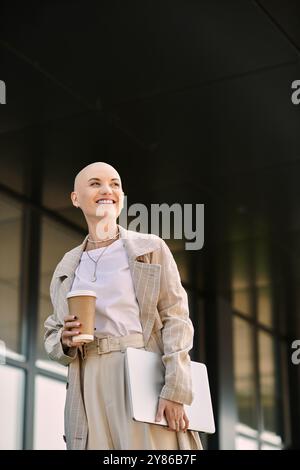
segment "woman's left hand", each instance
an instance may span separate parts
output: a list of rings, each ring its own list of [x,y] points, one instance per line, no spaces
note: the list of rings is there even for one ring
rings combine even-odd
[[[168,425],[168,430],[173,431],[179,431],[181,430],[185,432],[188,428],[189,424],[189,421],[184,410],[183,404],[168,400],[167,399],[159,398],[157,413],[154,421],[160,422],[164,414],[166,418]]]

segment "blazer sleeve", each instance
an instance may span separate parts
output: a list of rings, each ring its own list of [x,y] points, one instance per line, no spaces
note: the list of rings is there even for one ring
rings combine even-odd
[[[189,352],[193,345],[194,328],[189,317],[189,311],[187,294],[181,283],[179,272],[173,256],[167,244],[162,239],[161,254],[161,278],[160,291],[157,308],[164,327],[161,331],[164,350],[162,360],[165,366],[165,383],[160,393],[160,397],[184,404],[190,405],[193,400],[190,357]]]
[[[54,311],[46,320],[44,324],[45,331],[44,336],[44,341],[45,349],[50,359],[51,359],[63,365],[67,366],[76,358],[77,354],[77,348],[73,347],[69,348],[65,351],[61,342],[61,337],[63,329],[63,325],[57,314],[57,307],[58,297],[59,281],[55,277],[55,271],[51,280],[50,289],[50,296]]]

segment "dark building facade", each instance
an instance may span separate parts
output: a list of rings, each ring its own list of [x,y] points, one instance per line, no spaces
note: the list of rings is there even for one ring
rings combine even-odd
[[[129,205],[142,202],[151,214],[151,204],[204,204],[204,246],[199,250],[185,250],[184,240],[166,239],[174,255],[189,299],[190,313],[195,329],[192,359],[207,363],[216,422],[216,434],[202,437],[206,449],[267,449],[300,448],[300,366],[292,362],[292,342],[300,337],[299,310],[300,208],[299,178],[300,168],[298,132],[300,109],[291,99],[293,81],[299,79],[300,11],[296,1],[278,2],[219,1],[181,2],[122,2],[115,0],[104,6],[93,2],[45,2],[41,5],[14,8],[11,2],[3,2],[1,7],[0,78],[6,85],[6,102],[0,110],[0,345],[5,354],[0,353],[0,414],[8,425],[6,432],[0,432],[0,449],[63,449],[63,411],[67,370],[49,361],[43,348],[43,321],[53,311],[49,296],[49,284],[56,265],[66,251],[81,243],[87,232],[84,216],[71,205],[70,195],[75,174],[86,165],[95,161],[105,161],[115,166],[122,178]]]

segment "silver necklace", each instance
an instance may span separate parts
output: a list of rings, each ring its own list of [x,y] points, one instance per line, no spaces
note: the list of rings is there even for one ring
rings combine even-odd
[[[89,255],[88,251],[86,251],[88,257],[92,260],[95,265],[93,277],[91,280],[91,282],[96,282],[97,278],[96,274],[97,268],[98,263],[101,257],[102,257],[106,250],[110,245],[107,245],[102,252],[96,261]],[[116,235],[112,238],[116,238],[119,234],[119,230]]]
[[[114,239],[118,237],[119,235],[119,230],[118,230],[116,235],[112,237],[107,239],[99,240],[96,241],[92,240],[88,237],[87,240],[91,243],[97,243],[106,242]]]
[[[92,277],[91,282],[96,282],[97,278],[96,274],[97,266],[98,263],[101,257],[102,257],[106,250],[110,245],[106,246],[105,248],[100,255],[97,260],[96,262],[89,254],[87,250],[86,252],[88,257],[92,260],[95,265],[93,279]]]

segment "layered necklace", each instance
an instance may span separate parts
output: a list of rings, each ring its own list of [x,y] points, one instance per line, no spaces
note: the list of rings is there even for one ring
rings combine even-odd
[[[106,250],[110,245],[107,245],[101,253],[97,260],[95,260],[89,255],[88,251],[86,251],[87,255],[91,260],[94,264],[94,271],[93,276],[91,280],[91,282],[96,282],[97,278],[96,271],[97,273],[97,266],[99,261],[105,252]],[[105,242],[108,241],[116,239],[119,235],[120,233],[118,228],[117,234],[114,236],[110,238],[103,240],[94,241],[89,238],[87,240],[91,243],[99,243],[105,241]]]

